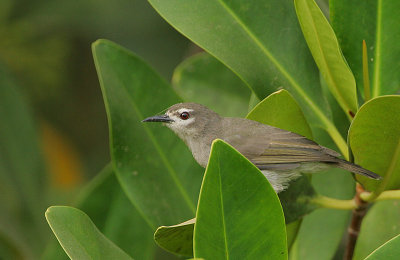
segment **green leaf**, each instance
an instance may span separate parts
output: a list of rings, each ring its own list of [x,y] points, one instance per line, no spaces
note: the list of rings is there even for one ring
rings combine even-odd
[[[342,54],[335,34],[329,23],[322,12],[313,0],[296,0],[294,1],[298,18],[305,38],[313,56],[315,61],[319,68],[330,90],[342,108],[349,117],[356,114],[358,107],[357,103],[356,84],[354,77]]]
[[[248,114],[247,118],[258,122],[276,127],[300,134],[312,140],[312,133],[302,112],[300,107],[290,94],[290,93],[285,90],[280,90],[270,95],[262,101]],[[285,219],[286,223],[290,223],[302,217],[316,208],[316,206],[308,203],[308,202],[315,194],[308,177],[304,176],[291,183],[291,184],[287,190],[279,194],[279,196],[285,215]]]
[[[311,199],[316,196],[316,193],[310,182],[310,179],[306,176],[302,176],[296,180],[291,183],[288,189],[278,194],[280,200],[285,214],[285,222],[290,223],[299,219],[303,217],[307,214],[318,208],[318,206],[310,203]]]
[[[195,162],[187,147],[168,129],[159,124],[145,124],[140,121],[146,117],[158,114],[167,107],[181,101],[169,85],[141,60],[125,49],[108,41],[100,40],[93,43],[93,52],[103,94],[105,101],[109,124],[112,162],[118,178],[128,197],[153,230],[159,225],[169,225],[194,217],[197,198],[203,170]]]
[[[397,259],[400,255],[400,235],[397,235],[397,236],[388,241],[378,248],[365,259],[368,260],[378,260],[382,259],[393,260]]]
[[[399,222],[400,216],[400,203],[399,199],[394,201],[380,201],[375,203],[368,211],[362,223],[353,258],[355,260],[360,260],[365,258],[377,248],[393,237],[400,233],[400,226]],[[389,258],[380,258],[384,260]]]
[[[350,215],[350,211],[342,211],[330,209],[318,209],[313,212],[304,218],[296,239],[295,245],[290,252],[290,256],[295,255],[297,256],[290,259],[292,260],[298,259],[299,260],[303,259],[312,260],[328,260],[333,259],[347,227]],[[318,241],[318,246],[316,246],[316,241]]]
[[[184,256],[193,257],[193,231],[195,223],[195,218],[190,220],[176,225],[170,226],[162,226],[157,229],[154,235],[154,238],[158,245],[166,250],[175,254]],[[286,225],[287,241],[288,247],[289,249],[295,240],[301,224],[301,220],[298,220]]]
[[[154,235],[155,240],[159,246],[172,253],[179,255],[193,257],[193,231],[195,223],[195,218],[190,220],[173,226],[162,226],[157,229]],[[295,240],[300,227],[302,221],[298,220],[286,225],[287,241],[288,246],[289,250]]]
[[[207,53],[200,53],[189,58],[184,61],[175,69],[172,80],[173,86],[177,93],[181,94],[185,101],[199,103],[204,105],[212,109],[223,116],[231,116],[242,117],[246,114],[248,107],[248,102],[250,98],[251,92],[242,80],[229,69],[216,59]]]
[[[74,206],[85,212],[104,235],[124,251],[134,258],[141,259],[154,259],[157,247],[153,240],[152,231],[143,218],[130,202],[124,193],[117,179],[110,163],[80,192]],[[63,259],[62,256],[66,256],[58,242],[54,239],[55,241],[49,245],[42,259]]]
[[[344,0],[330,0],[330,13],[333,27],[336,33],[344,54],[360,88],[363,84],[362,63],[362,40],[366,41],[368,49],[370,79],[372,90],[372,97],[390,94],[395,94],[400,88],[400,65],[398,61],[400,54],[400,28],[398,25],[398,18],[400,15],[400,1],[395,1],[373,0],[374,1],[354,0],[350,1]]]
[[[286,235],[283,212],[276,194],[266,179],[258,169],[231,146],[221,140],[215,140],[213,143],[208,166],[203,181],[199,199],[194,234],[194,256],[209,259],[261,259],[267,256],[272,259],[287,259],[287,252]]]
[[[348,117],[348,113],[345,113],[338,103],[337,101],[330,91],[328,86],[321,74],[320,81],[321,85],[324,95],[328,102],[331,109],[333,122],[338,129],[342,136],[347,136],[349,127],[351,122]],[[315,136],[317,136],[318,132],[322,132],[321,129],[313,129],[314,130],[313,132]],[[337,149],[334,143],[330,142],[331,144],[331,148],[335,148],[337,151]],[[328,140],[329,138],[326,134],[325,135],[324,139]]]
[[[237,74],[257,95],[260,100],[279,88],[284,88],[290,91],[299,103],[311,124],[324,128],[332,137],[338,145],[342,152],[347,152],[346,143],[330,120],[330,112],[319,85],[319,75],[300,30],[292,1],[271,0],[267,2],[254,0],[246,1],[207,0],[203,1],[189,0],[184,1],[178,0],[165,1],[161,0],[148,0],[161,15],[166,20],[179,31],[218,59]]]
[[[131,203],[120,186],[110,163],[91,182],[82,192],[80,197],[75,205],[87,214],[104,235],[132,257],[138,259],[154,259],[155,252],[157,248],[153,240],[152,230],[147,224],[144,218],[139,212]]]
[[[286,225],[287,241],[287,245],[289,252],[294,244],[295,241],[299,231],[300,227],[302,223],[302,219],[300,219],[298,220]]]
[[[46,218],[55,235],[66,252],[71,259],[132,259],[124,252],[102,234],[85,213],[75,208],[63,206],[51,206],[46,212]]]
[[[157,229],[154,235],[154,239],[159,246],[166,250],[175,254],[184,256],[189,257],[193,257],[193,232],[196,218],[189,220],[179,224],[171,226],[162,226]]]
[[[280,90],[273,93],[257,104],[252,111],[250,111],[246,118],[265,124],[269,125],[297,133],[306,137],[312,140],[312,133],[310,128],[307,122],[301,109],[298,104],[287,90]]]
[[[376,191],[378,194],[384,190],[396,189],[400,188],[400,112],[400,96],[383,96],[371,100],[363,105],[352,122],[349,133],[349,139],[356,163],[382,176],[383,180],[379,181],[373,180],[363,176],[356,176],[357,180],[369,191]]]

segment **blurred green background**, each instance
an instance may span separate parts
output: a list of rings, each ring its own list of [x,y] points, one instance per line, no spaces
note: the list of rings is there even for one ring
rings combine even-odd
[[[70,1],[62,0],[0,0],[0,206],[0,259],[16,258],[21,259],[36,259],[44,253],[48,240],[54,238],[44,218],[44,212],[49,205],[70,205],[76,200],[80,190],[110,161],[108,141],[108,131],[106,114],[91,51],[91,43],[100,38],[109,39],[131,50],[141,57],[160,73],[169,82],[173,71],[181,61],[200,50],[167,24],[145,0],[117,0],[113,1],[99,0]],[[327,12],[327,0],[318,1],[323,11]]]
[[[48,239],[53,237],[43,215],[48,206],[57,204],[68,205],[73,203],[80,191],[110,160],[108,141],[108,130],[105,110],[91,51],[91,43],[100,38],[110,39],[133,51],[144,59],[169,81],[174,68],[187,56],[196,51],[194,46],[165,22],[147,2],[142,0],[118,0],[114,1],[96,0],[77,1],[47,0],[0,0],[0,7],[0,198],[0,259],[7,259],[11,256],[26,259],[35,259],[43,253]]]
[[[146,1],[132,0],[107,1],[103,0],[71,1],[57,1],[37,0],[33,1],[13,0],[1,0],[0,5],[0,62],[7,74],[19,87],[32,109],[44,139],[61,138],[59,145],[65,145],[66,152],[71,152],[71,159],[76,160],[84,179],[90,178],[95,173],[99,171],[109,159],[108,150],[108,134],[104,106],[90,48],[91,43],[100,38],[106,38],[116,42],[132,50],[148,62],[168,80],[174,68],[187,53],[190,46],[188,41],[165,22],[151,7]],[[48,146],[56,140],[44,140]]]

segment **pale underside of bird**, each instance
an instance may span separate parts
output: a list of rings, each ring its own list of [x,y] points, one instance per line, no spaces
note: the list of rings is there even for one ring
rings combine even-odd
[[[237,118],[223,117],[202,105],[194,103],[179,103],[170,107],[165,114],[146,118],[142,122],[162,122],[173,131],[184,141],[191,151],[196,161],[203,167],[207,165],[213,140],[222,139],[231,145],[254,164],[264,175],[277,193],[286,189],[291,181],[301,176],[301,173],[313,173],[334,167],[340,168],[375,179],[380,179],[380,176],[355,164],[339,158],[340,154],[328,148],[321,146],[301,135],[244,118]]]

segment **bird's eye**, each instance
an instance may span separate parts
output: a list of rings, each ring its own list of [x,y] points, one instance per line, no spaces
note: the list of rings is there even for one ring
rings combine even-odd
[[[183,112],[180,114],[180,118],[183,120],[185,120],[189,119],[190,116],[188,112]]]

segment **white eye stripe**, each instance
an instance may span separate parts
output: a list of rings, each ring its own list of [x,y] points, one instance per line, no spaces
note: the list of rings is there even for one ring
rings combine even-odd
[[[195,110],[191,109],[182,108],[176,111],[180,114],[184,112],[192,112]]]

